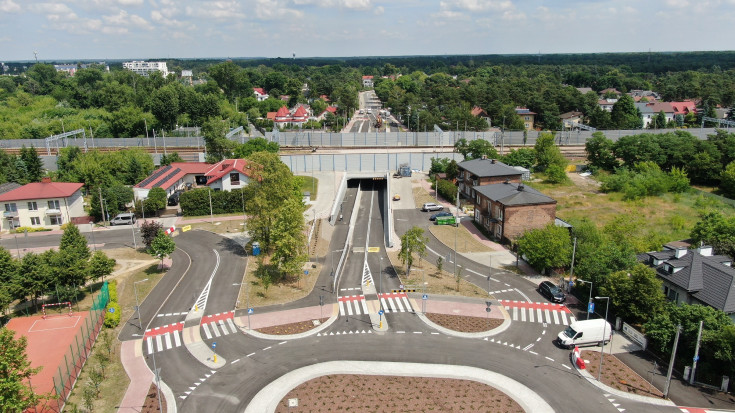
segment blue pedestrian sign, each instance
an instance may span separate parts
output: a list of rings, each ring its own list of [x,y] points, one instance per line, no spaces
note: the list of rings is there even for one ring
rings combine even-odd
[[[594,302],[590,302],[588,305],[588,312],[590,313],[594,313],[595,304]]]
[[[307,271],[306,269],[304,272],[305,275],[308,275],[309,273],[308,269]]]
[[[380,313],[378,314],[382,316],[384,313],[385,312],[381,309],[381,311],[380,309],[378,313]]]
[[[254,309],[253,308],[249,308],[247,312],[248,314],[252,314],[254,313]]]
[[[700,357],[696,356],[694,358],[693,356],[693,361],[696,362],[697,362],[699,358]]]
[[[213,349],[216,348],[216,344],[218,343],[214,342],[213,341],[212,346]]]
[[[428,295],[427,294],[423,294],[422,298],[423,300],[427,300],[428,299]]]
[[[114,307],[110,307],[108,311],[111,313],[114,313],[115,312],[115,308]]]

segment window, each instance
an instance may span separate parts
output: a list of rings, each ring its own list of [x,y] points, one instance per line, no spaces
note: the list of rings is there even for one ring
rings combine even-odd
[[[240,181],[240,174],[238,173],[231,173],[230,176],[230,180],[232,185],[239,185]]]
[[[49,200],[48,203],[48,208],[51,209],[60,209],[60,205],[58,200]]]
[[[58,215],[51,215],[52,216],[49,216],[51,226],[52,225],[62,225],[62,216]]]
[[[17,212],[17,207],[15,203],[6,203],[5,206],[5,211],[8,212]]]
[[[34,201],[32,201],[27,203],[28,207],[28,210],[34,211],[38,210],[37,203]]]
[[[40,225],[40,218],[38,217],[32,217],[30,218],[31,222],[31,225]]]

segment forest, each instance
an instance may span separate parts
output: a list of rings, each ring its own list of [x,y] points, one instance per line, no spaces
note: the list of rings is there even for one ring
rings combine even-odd
[[[362,75],[375,76],[375,90],[381,101],[413,131],[431,130],[435,124],[446,130],[477,130],[487,128],[487,123],[469,113],[475,105],[486,111],[493,126],[516,131],[524,127],[514,108],[521,105],[536,113],[536,128],[540,130],[561,130],[560,114],[572,111],[583,111],[587,123],[600,129],[625,129],[641,127],[633,118],[638,115],[628,101],[620,105],[619,116],[603,111],[597,104],[600,91],[613,87],[623,93],[636,89],[657,91],[664,101],[696,100],[702,113],[709,113],[716,107],[730,108],[735,101],[735,52],[683,52],[679,53],[633,53],[607,54],[371,57],[333,59],[323,58],[300,59],[166,60],[171,74],[165,78],[157,73],[144,77],[122,69],[121,62],[111,62],[109,73],[102,64],[80,69],[72,76],[55,70],[51,63],[9,63],[0,79],[0,139],[40,138],[84,127],[96,137],[132,137],[173,132],[178,126],[200,126],[210,119],[223,120],[230,128],[251,123],[264,128],[271,126],[261,118],[283,106],[293,107],[297,103],[310,104],[316,116],[329,104],[338,106],[338,117],[347,117],[358,105],[357,96],[362,87]],[[259,103],[252,92],[253,87],[263,87],[272,97]],[[196,83],[192,85],[177,76],[182,69],[193,70]],[[310,126],[331,126],[340,121],[331,117],[326,122]],[[696,125],[700,119],[689,119],[683,127]],[[592,88],[584,95],[577,88]]]

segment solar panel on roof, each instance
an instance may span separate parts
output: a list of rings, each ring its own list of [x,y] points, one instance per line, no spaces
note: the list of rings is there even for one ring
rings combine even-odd
[[[141,187],[145,187],[163,174],[170,170],[173,167],[170,165],[168,165],[163,168],[155,172],[139,184]]]
[[[166,182],[178,173],[182,171],[178,168],[175,169],[175,170],[170,173],[164,178],[157,183],[154,187],[161,187],[162,184]]]

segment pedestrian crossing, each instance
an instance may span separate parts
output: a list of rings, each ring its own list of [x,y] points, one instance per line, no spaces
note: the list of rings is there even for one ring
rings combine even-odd
[[[205,339],[210,339],[238,332],[238,330],[233,321],[234,313],[232,312],[225,313],[220,313],[203,317],[200,325],[204,333]]]
[[[338,303],[340,311],[340,316],[349,315],[355,315],[368,314],[368,310],[364,295],[353,295],[351,296],[346,296],[338,297]]]
[[[405,293],[386,293],[378,295],[381,305],[382,310],[386,313],[405,312],[413,312],[412,308]]]
[[[386,313],[409,312],[413,311],[409,301],[405,293],[386,293],[378,295],[382,311]],[[340,316],[347,316],[369,314],[366,300],[364,295],[338,296],[338,301]]]
[[[144,337],[146,345],[146,351],[149,355],[154,352],[158,352],[181,346],[182,342],[181,333],[183,329],[184,323],[181,322],[150,329],[146,331]]]
[[[503,300],[499,300],[500,305],[503,305],[510,314],[513,321],[543,323],[547,324],[568,325],[574,322],[575,318],[567,307],[557,304],[546,303]]]

